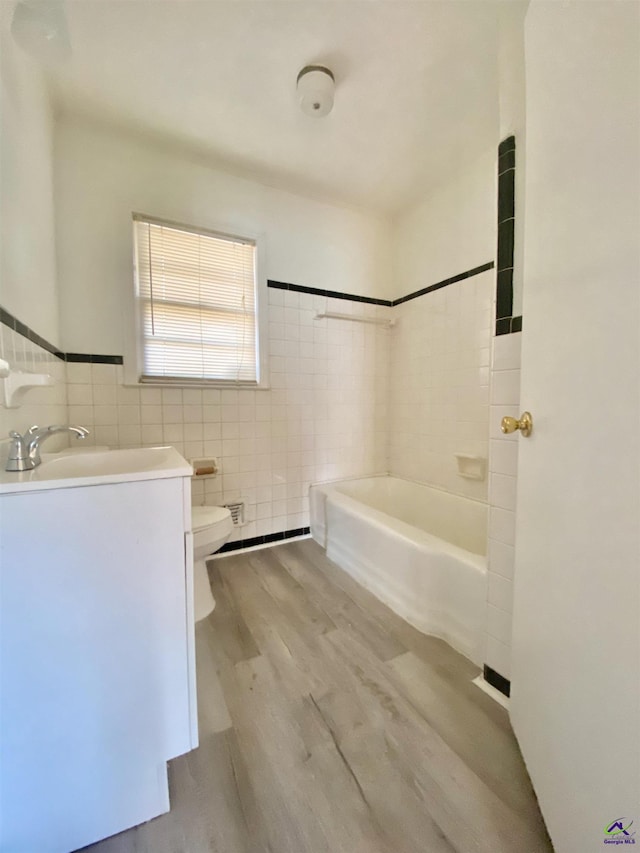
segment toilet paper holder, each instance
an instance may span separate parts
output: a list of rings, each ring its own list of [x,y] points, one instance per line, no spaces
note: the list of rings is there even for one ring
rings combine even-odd
[[[217,458],[210,457],[208,458],[196,458],[189,460],[193,468],[193,477],[205,477],[217,475],[219,468]]]

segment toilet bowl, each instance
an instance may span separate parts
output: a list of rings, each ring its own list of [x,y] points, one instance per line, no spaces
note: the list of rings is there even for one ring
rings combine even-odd
[[[228,539],[233,529],[233,523],[230,512],[226,507],[212,506],[193,506],[192,511],[192,525],[194,556],[194,582],[195,622],[203,619],[213,611],[215,604],[210,585],[205,561],[207,557],[219,550]]]

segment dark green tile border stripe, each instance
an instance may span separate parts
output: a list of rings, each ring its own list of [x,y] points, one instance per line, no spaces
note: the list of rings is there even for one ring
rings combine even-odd
[[[225,543],[217,553],[224,553],[265,544],[280,542],[296,537],[307,535],[311,532],[309,527],[301,527],[303,528],[292,529],[285,531]]]
[[[392,306],[392,301],[388,300],[362,296],[354,294],[304,286],[272,280],[267,280],[267,286],[270,288],[321,296],[364,303],[387,306]]]
[[[496,320],[496,336],[513,333],[520,332],[522,331],[522,315],[512,317],[505,317]]]
[[[48,341],[20,321],[4,308],[0,307],[0,323],[11,329],[61,360],[72,363],[123,364],[123,357],[119,355],[83,354],[75,353],[64,353]]]
[[[515,137],[514,135],[509,135],[511,136],[505,138],[499,145],[498,150],[498,155],[499,157],[511,151],[515,151],[516,146]]]
[[[64,356],[64,360],[69,363],[81,363],[104,364],[108,364],[119,365],[123,364],[123,356],[119,355],[84,354],[79,353],[66,353]]]
[[[522,316],[513,317],[513,279],[515,224],[515,166],[516,144],[515,136],[511,135],[500,143],[498,150],[497,246],[496,251],[497,274],[496,279],[496,318],[495,335],[498,336],[522,330]]]
[[[64,360],[64,354],[55,346],[32,330],[16,318],[5,309],[0,306],[0,323],[11,329],[60,359]]]
[[[515,169],[515,149],[514,149],[501,155],[499,155],[498,162],[498,174],[499,176],[508,169]]]
[[[387,300],[361,296],[344,292],[333,291],[270,280],[266,284],[271,288],[302,293],[358,302],[393,307],[426,294],[479,274],[494,268],[496,264],[492,261],[463,272],[394,300]]]
[[[267,286],[271,288],[322,296],[364,303],[393,307],[439,289],[474,276],[494,268],[495,263],[491,261],[472,269],[468,270],[409,294],[394,300],[387,300],[304,286],[272,280],[267,280]],[[76,353],[64,353],[23,324],[7,311],[0,307],[0,321],[7,326],[53,354],[60,359],[69,363],[84,363],[123,364],[123,357],[119,355],[111,355]]]
[[[491,261],[475,268],[466,271],[441,281],[405,296],[392,301],[392,306],[398,305],[462,280],[472,277],[494,268],[495,262]]]
[[[483,672],[484,680],[508,698],[510,695],[511,682],[492,668],[485,664],[484,663]]]

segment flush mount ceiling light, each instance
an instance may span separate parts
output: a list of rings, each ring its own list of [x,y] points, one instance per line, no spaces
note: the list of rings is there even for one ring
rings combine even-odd
[[[305,114],[318,117],[327,115],[333,107],[335,80],[333,74],[328,68],[318,65],[307,65],[299,73],[297,79],[297,90],[300,107]]]
[[[62,0],[19,0],[15,7],[12,20],[11,31],[16,42],[24,51],[37,60],[47,63],[56,63],[68,59],[71,53],[66,16]]]

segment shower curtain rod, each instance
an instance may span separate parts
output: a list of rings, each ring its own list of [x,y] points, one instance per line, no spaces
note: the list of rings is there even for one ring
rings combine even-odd
[[[336,319],[369,324],[378,325],[387,328],[392,328],[395,324],[395,320],[387,320],[380,318],[358,316],[334,312],[317,313],[314,319]]]

